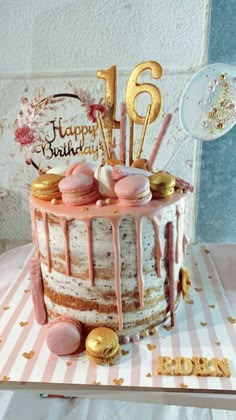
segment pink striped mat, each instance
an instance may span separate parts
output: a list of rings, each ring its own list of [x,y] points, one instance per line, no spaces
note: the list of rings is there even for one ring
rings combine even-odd
[[[160,327],[158,335],[149,337],[137,343],[122,346],[122,353],[118,363],[111,367],[96,366],[89,361],[84,353],[65,357],[58,357],[50,353],[45,343],[47,325],[41,327],[36,324],[32,308],[29,278],[29,261],[34,251],[30,244],[8,252],[0,257],[0,381],[35,382],[41,382],[55,384],[90,384],[134,386],[154,388],[186,388],[190,389],[236,391],[236,327],[235,314],[226,296],[209,246],[196,244],[190,247],[186,263],[191,269],[193,284],[191,296],[180,305],[176,318],[176,326],[170,332]],[[160,376],[156,374],[157,356],[174,356],[190,357],[197,356],[211,358],[228,358],[232,374],[231,378],[224,378],[187,376],[183,377],[171,376]]]

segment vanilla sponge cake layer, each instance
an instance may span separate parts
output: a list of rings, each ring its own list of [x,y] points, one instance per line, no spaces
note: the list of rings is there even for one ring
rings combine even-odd
[[[44,299],[49,321],[61,315],[71,316],[82,322],[87,332],[98,326],[107,326],[114,329],[121,336],[131,336],[140,333],[164,322],[171,312],[175,311],[180,298],[179,272],[184,262],[186,242],[186,207],[189,199],[188,195],[175,193],[172,197],[164,200],[152,200],[149,204],[139,208],[125,208],[116,203],[99,209],[96,205],[89,205],[83,208],[70,208],[61,203],[56,206],[31,197],[31,211],[33,238],[36,249],[36,255],[40,258],[44,289]]]

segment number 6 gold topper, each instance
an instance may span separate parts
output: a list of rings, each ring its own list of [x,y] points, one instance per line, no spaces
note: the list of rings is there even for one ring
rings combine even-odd
[[[152,61],[147,61],[139,64],[132,72],[129,78],[127,83],[126,96],[126,100],[127,112],[132,122],[140,125],[144,125],[145,121],[145,116],[140,116],[137,112],[135,108],[135,103],[137,96],[143,93],[148,93],[151,97],[151,108],[150,112],[149,123],[151,123],[156,119],[160,112],[162,104],[162,100],[161,95],[159,89],[155,85],[148,83],[138,83],[137,80],[142,72],[146,70],[151,70],[151,74],[153,78],[157,79],[162,78],[163,70],[159,63]]]

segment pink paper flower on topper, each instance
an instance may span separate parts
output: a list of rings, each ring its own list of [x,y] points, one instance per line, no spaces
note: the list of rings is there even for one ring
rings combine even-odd
[[[33,132],[31,128],[27,126],[23,126],[18,128],[15,130],[15,141],[19,143],[20,143],[21,147],[34,144],[35,138],[35,137]]]
[[[101,112],[101,117],[104,118],[105,118],[107,114],[107,110],[105,106],[102,104],[91,104],[88,108],[87,116],[94,124],[97,120],[97,113],[98,111]]]

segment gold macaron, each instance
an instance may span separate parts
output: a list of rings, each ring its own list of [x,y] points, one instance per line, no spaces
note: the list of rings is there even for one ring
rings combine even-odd
[[[120,352],[119,340],[117,334],[111,329],[107,327],[98,327],[89,332],[85,342],[86,352],[90,360],[99,365],[113,364],[114,361],[118,356]]]
[[[47,201],[51,201],[53,199],[58,199],[61,197],[61,193],[59,190],[58,185],[60,181],[64,178],[64,176],[56,174],[50,174],[46,173],[46,174],[41,175],[35,179],[32,183],[32,195],[37,198],[43,200]]]
[[[174,193],[175,181],[175,177],[165,172],[160,171],[153,174],[149,177],[150,186],[151,192],[152,190],[152,195],[154,199],[159,199],[166,198],[173,194]]]

